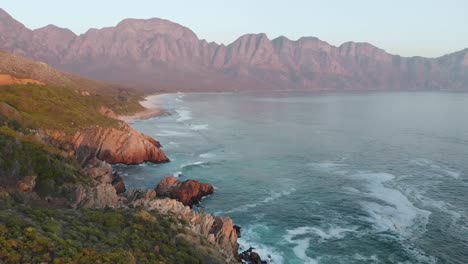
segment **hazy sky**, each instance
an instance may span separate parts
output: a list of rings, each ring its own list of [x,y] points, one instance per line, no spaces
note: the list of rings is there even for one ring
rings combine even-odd
[[[294,39],[304,36],[315,36],[336,46],[346,41],[369,42],[391,53],[407,56],[419,55],[433,57],[463,49],[468,47],[468,0],[321,0],[233,0],[229,1],[201,0],[164,0],[83,0],[75,1],[53,0],[1,0],[0,6],[29,28],[36,28],[51,24],[68,28],[77,33],[83,33],[91,27],[98,28],[115,25],[124,18],[147,18],[156,17],[165,18],[191,28],[199,37],[215,42],[229,44],[242,34],[266,32],[270,39],[282,35]]]

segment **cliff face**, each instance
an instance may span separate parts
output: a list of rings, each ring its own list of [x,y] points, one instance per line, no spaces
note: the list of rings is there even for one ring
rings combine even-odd
[[[118,163],[129,164],[137,164],[145,162],[153,162],[155,163],[168,162],[169,160],[160,148],[161,146],[159,142],[150,137],[138,132],[124,123],[121,129],[114,128],[106,128],[100,127],[92,128],[82,131],[77,132],[73,138],[72,143],[76,151],[78,159],[83,161],[88,159],[94,157],[112,164]]]
[[[84,34],[76,36],[69,30],[51,26],[35,30],[30,30],[0,9],[0,48],[5,50],[49,63],[56,67],[97,79],[118,81],[133,84],[156,85],[167,90],[210,90],[297,89],[320,90],[375,90],[468,89],[468,49],[433,59],[418,57],[407,58],[390,54],[368,43],[360,43],[348,42],[336,47],[314,37],[304,37],[295,41],[282,37],[271,40],[264,34],[250,34],[242,36],[232,43],[226,46],[199,40],[191,30],[178,24],[163,19],[126,19],[114,27],[91,29]]]

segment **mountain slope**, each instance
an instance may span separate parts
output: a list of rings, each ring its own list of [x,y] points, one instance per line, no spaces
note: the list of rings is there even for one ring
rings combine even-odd
[[[162,19],[126,19],[114,27],[91,29],[84,34],[77,36],[68,30],[52,26],[34,30],[29,30],[10,16],[4,11],[0,9],[0,49],[50,63],[57,68],[101,80],[109,80],[160,88],[165,90],[208,91],[275,89],[328,90],[423,90],[446,89],[461,90],[468,89],[468,49],[436,58],[413,57],[409,58],[389,54],[371,44],[348,42],[336,47],[314,37],[304,37],[295,41],[282,37],[271,40],[264,34],[249,34],[242,36],[227,46],[201,40],[189,29],[178,24]]]
[[[176,200],[157,198],[154,190],[126,190],[122,177],[113,171],[109,163],[136,164],[147,162],[167,162],[168,160],[157,141],[134,130],[124,122],[115,119],[116,115],[112,110],[125,112],[130,110],[133,100],[140,97],[130,94],[125,102],[121,99],[122,88],[86,79],[58,71],[48,65],[5,53],[0,53],[0,76],[9,76],[8,83],[0,83],[0,263],[134,263],[146,262],[179,263],[237,263],[237,230],[230,219],[192,211]]]

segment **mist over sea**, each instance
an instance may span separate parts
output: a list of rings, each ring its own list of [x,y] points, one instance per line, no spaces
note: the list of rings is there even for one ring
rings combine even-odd
[[[168,111],[168,115],[135,122],[133,127],[159,140],[172,162],[165,164],[144,164],[136,166],[115,165],[129,188],[153,188],[164,175],[176,175],[181,180],[196,179],[216,186],[215,194],[204,199],[197,210],[231,217],[242,229],[241,245],[244,250],[252,245],[265,260],[275,263],[468,263],[468,94],[435,92],[315,95],[303,92],[258,93],[171,94],[163,97],[162,107]]]

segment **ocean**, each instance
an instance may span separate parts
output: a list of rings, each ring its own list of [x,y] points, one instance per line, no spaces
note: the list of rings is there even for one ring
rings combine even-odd
[[[168,114],[159,117],[133,122],[134,128],[159,140],[172,162],[165,164],[143,164],[135,166],[116,165],[115,169],[122,174],[128,188],[154,188],[158,181],[168,175],[175,175],[181,180],[194,179],[215,185],[215,194],[204,199],[197,210],[230,217],[242,228],[241,250],[251,246],[270,263],[468,263],[468,94],[436,92],[402,93],[340,94],[320,95],[304,92],[247,93],[166,94],[161,104]]]

